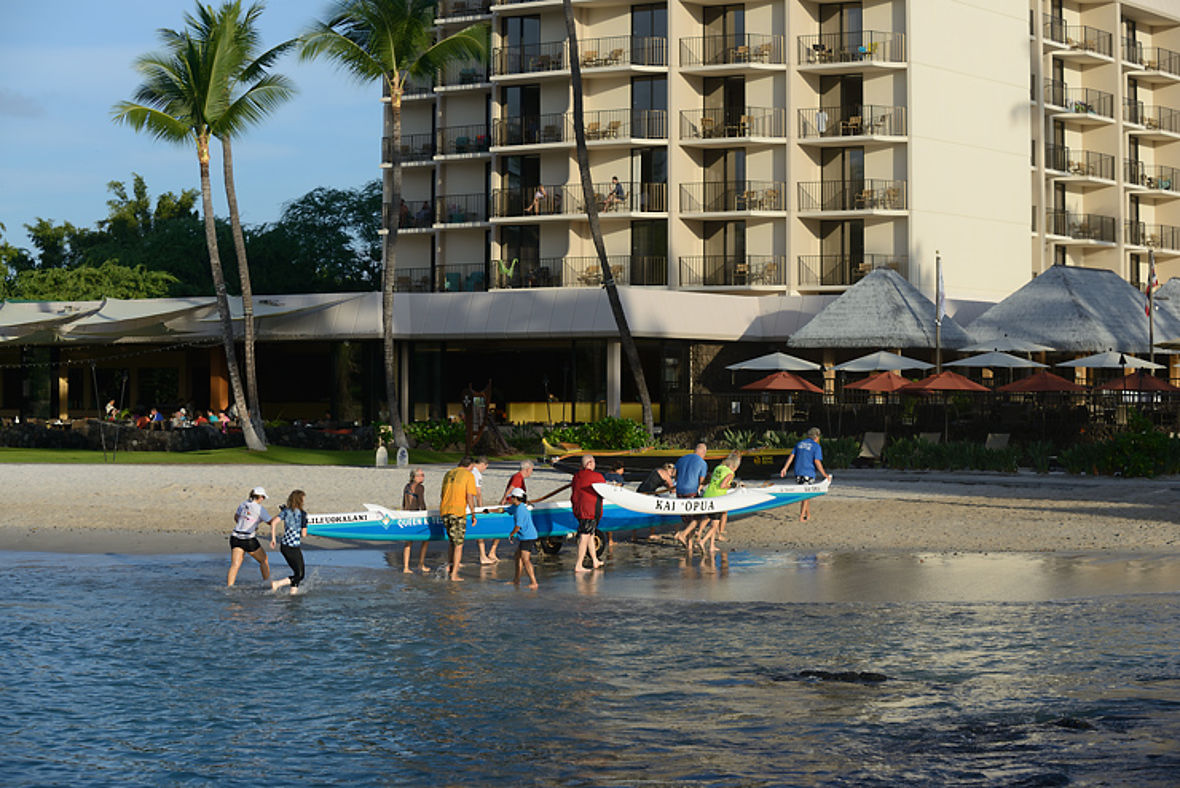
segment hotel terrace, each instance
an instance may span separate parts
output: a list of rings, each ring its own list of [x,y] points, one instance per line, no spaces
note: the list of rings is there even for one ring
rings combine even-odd
[[[668,408],[679,397],[730,383],[714,373],[722,347],[741,354],[776,345],[874,268],[891,268],[932,298],[937,254],[941,256],[951,312],[963,325],[1054,264],[1110,270],[1136,286],[1145,281],[1149,249],[1154,249],[1161,281],[1180,273],[1180,6],[1173,0],[913,0],[629,3],[618,0],[574,0],[578,48],[568,46],[561,1],[439,0],[436,25],[444,33],[484,20],[493,33],[487,63],[454,63],[432,84],[412,84],[403,102],[403,193],[396,267],[399,356],[404,413],[421,418],[450,411],[464,385],[494,379],[504,401],[587,403],[589,413],[631,411],[635,397],[612,338],[576,162],[570,65],[575,58],[582,70],[589,160],[610,268],[625,294],[654,399]],[[379,362],[371,327],[356,334],[366,369]],[[349,367],[326,348],[325,372]],[[532,353],[523,371],[509,363],[521,349]],[[262,357],[289,351],[263,343]],[[187,393],[203,401],[199,381]]]

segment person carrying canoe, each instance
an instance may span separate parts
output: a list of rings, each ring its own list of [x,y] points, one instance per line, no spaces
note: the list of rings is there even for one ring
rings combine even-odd
[[[476,524],[477,490],[474,477],[469,469],[473,463],[472,457],[463,457],[457,467],[451,470],[444,476],[441,489],[440,513],[449,541],[450,571],[449,576],[452,581],[461,581],[459,574],[462,550],[467,526],[467,512],[471,510],[471,526]]]
[[[785,477],[789,468],[794,463],[796,480],[797,484],[811,484],[815,482],[817,473],[827,479],[831,478],[822,465],[823,454],[820,444],[821,432],[818,427],[812,427],[807,432],[805,438],[796,444],[780,472],[780,477]],[[810,499],[804,499],[801,504],[800,522],[807,522],[810,517]]]
[[[700,441],[692,452],[681,457],[675,464],[676,476],[676,493],[678,498],[695,498],[699,495],[708,475],[708,470],[706,461],[707,445]],[[704,524],[706,518],[695,515],[681,515],[684,528],[675,533],[676,540],[688,547],[693,531]]]
[[[702,497],[708,498],[721,496],[726,494],[728,489],[734,485],[736,478],[736,472],[741,462],[741,455],[737,452],[731,452],[714,470],[711,475]],[[713,513],[707,524],[708,532],[704,533],[704,526],[698,542],[703,552],[708,541],[710,553],[715,549],[715,540],[725,541],[724,528],[727,518],[727,511]]]

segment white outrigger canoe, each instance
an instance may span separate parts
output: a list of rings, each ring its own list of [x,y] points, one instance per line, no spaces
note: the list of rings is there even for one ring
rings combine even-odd
[[[731,519],[759,513],[824,494],[828,491],[830,480],[812,484],[773,484],[757,487],[738,487],[721,496],[706,498],[677,498],[671,495],[646,495],[611,484],[595,484],[594,489],[604,498],[599,530],[612,532],[664,526],[679,522],[681,516],[728,512]],[[418,511],[393,510],[376,504],[364,504],[364,511],[308,515],[308,534],[317,536],[351,540],[394,541],[446,540],[445,530],[438,510]],[[561,538],[576,532],[577,523],[568,501],[549,501],[529,506],[540,538]],[[506,539],[513,528],[513,519],[498,507],[483,507],[476,510],[476,524],[467,529],[467,539]]]

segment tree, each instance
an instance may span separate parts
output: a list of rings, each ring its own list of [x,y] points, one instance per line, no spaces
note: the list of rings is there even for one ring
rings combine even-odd
[[[585,206],[591,234],[600,263],[603,283],[620,337],[620,343],[631,370],[641,402],[644,426],[649,436],[654,438],[654,422],[651,401],[640,359],[617,289],[617,284],[609,265],[599,221],[597,199],[593,184],[586,143],[583,87],[575,23],[571,0],[562,0],[567,31],[573,100],[573,122],[575,134],[576,150]]]
[[[105,298],[127,299],[165,297],[176,278],[164,272],[147,270],[140,266],[129,267],[112,260],[97,266],[84,265],[69,269],[61,268],[49,268],[26,270],[19,273],[10,289],[10,297],[33,300],[56,301],[99,300]]]
[[[398,206],[401,198],[402,176],[400,160],[402,97],[409,79],[433,78],[446,63],[458,60],[481,60],[486,59],[488,32],[483,24],[474,25],[435,41],[435,0],[342,0],[334,5],[328,21],[316,23],[304,36],[301,54],[304,59],[326,56],[362,82],[381,81],[384,103],[382,228],[384,235],[382,254],[382,317],[387,408],[395,442],[400,446],[408,445],[397,406],[393,330],[393,301],[396,255]]]
[[[231,77],[222,87],[226,94],[218,100],[225,107],[216,117],[210,118],[210,130],[222,143],[224,186],[228,204],[233,242],[238,265],[238,275],[243,308],[244,348],[248,403],[259,433],[263,435],[255,356],[255,328],[250,271],[236,195],[231,139],[252,125],[259,122],[271,111],[294,94],[294,89],[284,76],[266,73],[277,58],[296,44],[295,40],[289,40],[259,55],[259,39],[257,22],[263,10],[263,4],[255,4],[243,11],[240,0],[225,3],[215,12],[211,6],[198,3],[196,15],[185,14],[186,27],[198,41],[207,41],[221,30],[233,39],[236,62],[230,64]],[[181,41],[180,33],[167,32],[177,43]]]
[[[247,446],[253,450],[265,450],[266,446],[254,429],[237,364],[234,334],[216,236],[209,168],[209,144],[213,131],[211,122],[224,112],[236,66],[240,61],[237,43],[225,24],[220,24],[206,40],[198,40],[188,35],[160,34],[167,46],[163,52],[143,55],[134,62],[144,81],[135,92],[135,101],[120,102],[113,108],[113,119],[138,131],[146,131],[156,138],[177,144],[195,143],[199,167],[206,240],[230,382]]]

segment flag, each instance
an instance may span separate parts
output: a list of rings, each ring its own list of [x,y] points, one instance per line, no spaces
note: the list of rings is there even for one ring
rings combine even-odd
[[[1152,294],[1154,290],[1159,287],[1159,282],[1156,273],[1154,251],[1153,249],[1149,251],[1149,268],[1146,286],[1147,299],[1145,305],[1145,312],[1147,316],[1151,316]]]
[[[941,260],[937,257],[937,279],[936,302],[936,324],[941,325],[942,319],[946,315],[945,294],[945,290],[942,271]]]

